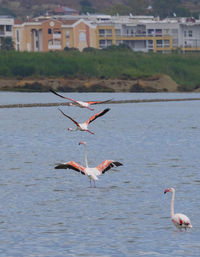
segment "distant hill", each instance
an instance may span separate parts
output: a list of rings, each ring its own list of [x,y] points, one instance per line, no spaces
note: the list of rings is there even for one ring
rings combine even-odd
[[[161,18],[173,16],[191,16],[198,17],[200,10],[200,0],[8,0],[0,0],[0,15],[11,15],[15,17],[25,18],[26,16],[33,17],[45,14],[47,10],[54,8],[59,5],[66,6],[75,9],[81,13],[98,13],[113,14],[127,15],[131,13],[135,15],[149,15],[160,16]]]

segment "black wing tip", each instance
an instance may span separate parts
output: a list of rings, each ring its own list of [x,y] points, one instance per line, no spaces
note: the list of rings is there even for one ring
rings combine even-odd
[[[106,108],[105,110],[104,108],[104,112],[107,112],[111,110],[110,108]]]
[[[49,88],[49,91],[55,94],[57,92],[51,88],[50,90]]]
[[[116,166],[123,166],[123,164],[117,161],[113,162]]]
[[[63,169],[63,167],[64,169],[63,164],[58,164],[58,165],[53,168],[56,169]]]
[[[104,102],[108,102],[114,100],[112,99],[107,99],[109,100],[105,100]]]
[[[64,115],[67,115],[58,107],[57,109]]]

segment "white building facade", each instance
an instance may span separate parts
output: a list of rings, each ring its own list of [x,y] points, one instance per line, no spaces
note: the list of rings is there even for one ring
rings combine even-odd
[[[13,32],[14,18],[7,16],[0,16],[0,47],[1,49],[1,45],[4,38],[8,37],[13,38]]]

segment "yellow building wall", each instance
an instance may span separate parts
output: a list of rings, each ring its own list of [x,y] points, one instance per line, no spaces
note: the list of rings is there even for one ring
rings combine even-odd
[[[54,31],[58,31],[62,32],[61,27],[62,23],[58,21],[54,20],[49,20],[47,21],[42,23],[41,30],[42,28],[42,35],[43,51],[45,52],[49,51],[48,45],[50,40],[54,40],[53,33]],[[52,33],[50,34],[48,34],[48,30],[51,29]],[[61,39],[56,39],[59,40],[62,42],[62,34],[60,38]]]

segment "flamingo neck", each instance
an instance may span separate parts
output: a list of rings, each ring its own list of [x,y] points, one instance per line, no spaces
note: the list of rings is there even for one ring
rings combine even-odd
[[[171,216],[173,219],[174,213],[174,204],[175,194],[175,190],[172,191],[171,205]]]
[[[67,129],[70,131],[77,131],[77,126],[75,129],[69,128]]]
[[[88,167],[88,163],[87,154],[87,149],[86,145],[84,145],[84,149],[85,159],[85,163],[86,167]]]

